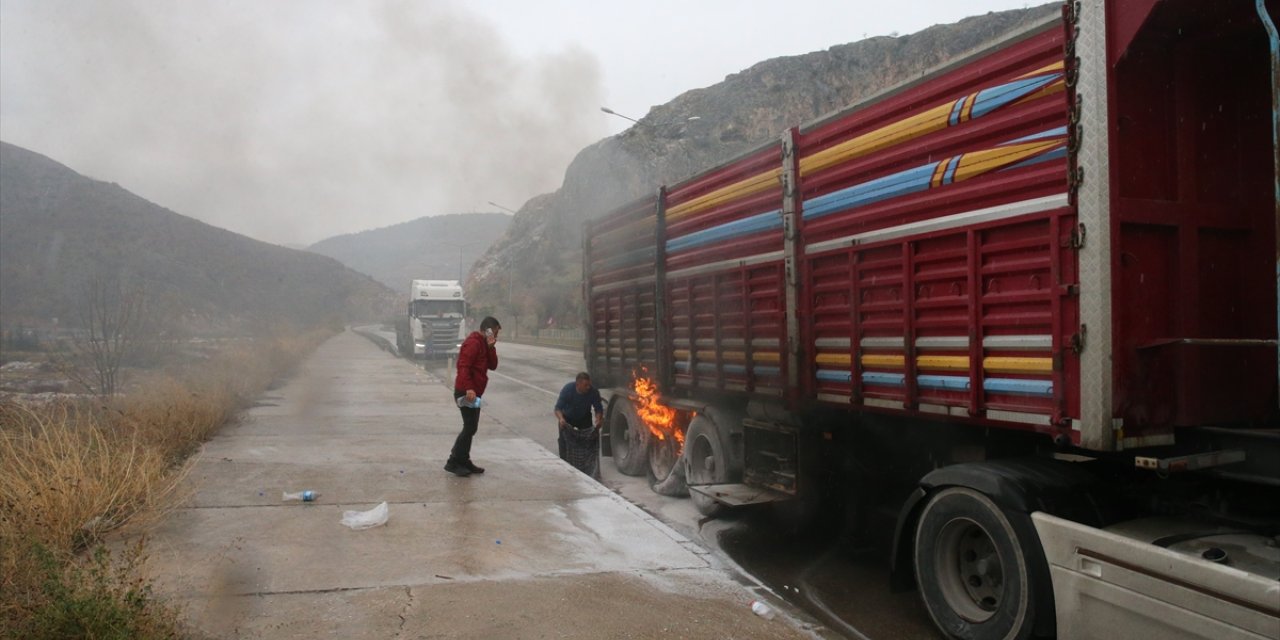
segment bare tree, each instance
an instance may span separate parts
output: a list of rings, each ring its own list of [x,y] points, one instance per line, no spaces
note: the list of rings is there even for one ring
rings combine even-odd
[[[81,332],[72,340],[71,347],[74,361],[63,367],[64,373],[75,382],[102,396],[114,396],[119,386],[121,364],[132,356],[143,337],[148,304],[145,288],[141,284],[126,286],[117,278],[95,276],[89,282],[80,306]]]

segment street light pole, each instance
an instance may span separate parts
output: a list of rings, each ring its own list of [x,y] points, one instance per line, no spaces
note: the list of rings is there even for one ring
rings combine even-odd
[[[655,123],[651,122],[643,122],[617,112],[607,107],[602,107],[599,108],[604,113],[616,116],[630,121],[642,126],[650,127],[652,129],[659,127],[670,125],[686,124],[700,120],[702,118],[696,115],[688,117],[682,120],[673,120]]]
[[[487,241],[481,240],[465,242],[455,244],[450,242],[442,241],[434,241],[429,244],[436,246],[448,246],[456,248],[458,252],[457,261],[458,281],[462,282],[464,278],[464,265],[465,267],[464,256],[465,250],[469,247],[483,244]]]
[[[492,201],[488,201],[488,204],[513,214],[516,214],[517,212],[509,208]]]
[[[463,264],[464,266],[463,258],[464,248],[482,244],[486,241],[470,241],[472,242],[460,243],[458,245],[458,271],[459,275],[458,280],[461,284],[463,280]]]

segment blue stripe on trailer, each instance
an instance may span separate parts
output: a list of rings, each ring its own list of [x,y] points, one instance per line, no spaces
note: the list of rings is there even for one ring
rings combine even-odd
[[[852,379],[852,375],[849,371],[827,370],[818,370],[816,376],[818,380],[833,382],[849,383]]]
[[[1045,153],[1035,156],[1016,164],[1004,168],[1005,171],[1016,169],[1033,165],[1048,161],[1066,157],[1068,148],[1064,145]]]
[[[904,385],[905,375],[901,374],[870,372],[862,373],[862,380],[863,384],[900,387]]]
[[[1063,126],[1032,134],[1019,138],[1005,142],[1000,146],[1018,144],[1022,143],[1063,137],[1067,135],[1067,127]]]
[[[759,232],[782,229],[781,210],[774,210],[688,234],[668,241],[666,250],[673,252],[695,247],[701,245],[730,239]]]
[[[984,381],[983,387],[986,392],[995,393],[1004,393],[1048,397],[1053,396],[1053,384],[1051,380],[1008,379],[998,378],[989,378]]]
[[[962,156],[960,154],[949,159],[947,163],[947,167],[942,178],[942,184],[951,184],[954,178],[954,175]]]
[[[917,383],[919,387],[929,389],[956,391],[968,391],[970,386],[969,377],[953,376],[922,375],[917,377]]]
[[[975,119],[985,115],[993,110],[1027,96],[1061,78],[1063,74],[1034,77],[1017,80],[979,91],[972,107],[970,118]]]
[[[817,218],[844,210],[860,207],[891,198],[918,192],[928,189],[936,163],[924,165],[886,176],[815,198],[805,202],[803,218],[808,219]]]
[[[955,101],[948,118],[948,122],[949,126],[954,126],[960,123],[960,117],[964,104],[968,97],[967,95]]]

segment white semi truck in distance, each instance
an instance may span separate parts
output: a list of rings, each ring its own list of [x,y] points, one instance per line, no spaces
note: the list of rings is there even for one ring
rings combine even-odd
[[[408,308],[407,327],[400,325],[398,333],[398,343],[401,353],[417,358],[430,358],[443,357],[455,353],[465,334],[465,299],[460,281],[455,280],[412,280]]]

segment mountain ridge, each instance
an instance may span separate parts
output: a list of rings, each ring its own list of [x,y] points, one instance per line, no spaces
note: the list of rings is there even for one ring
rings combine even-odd
[[[399,305],[393,291],[327,257],[266,243],[184,216],[140,197],[117,184],[92,179],[42,154],[5,142],[0,145],[0,322],[42,324],[74,322],[82,311],[80,302],[91,279],[107,277],[132,286],[143,285],[151,298],[162,300],[190,326],[241,328],[266,322],[304,326],[384,316]]]
[[[367,274],[397,292],[407,292],[411,279],[462,279],[479,257],[504,233],[512,218],[511,214],[476,212],[427,216],[379,228],[331,237],[310,245],[306,250],[336,259],[356,271]]]

